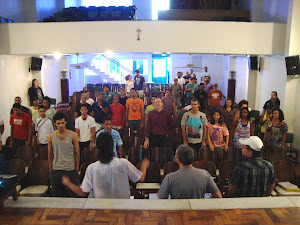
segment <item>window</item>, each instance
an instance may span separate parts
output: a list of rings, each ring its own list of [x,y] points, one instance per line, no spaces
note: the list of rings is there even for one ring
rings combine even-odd
[[[169,10],[169,0],[152,0],[152,20],[157,20],[158,18],[158,11],[161,10]]]
[[[81,3],[81,5],[86,7],[93,6],[132,6],[132,0],[82,0]]]

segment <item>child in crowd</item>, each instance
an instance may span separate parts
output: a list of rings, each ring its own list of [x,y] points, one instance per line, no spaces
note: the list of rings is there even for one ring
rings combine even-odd
[[[53,122],[50,118],[46,116],[46,111],[45,106],[41,105],[38,107],[38,111],[40,118],[36,119],[35,124],[35,130],[37,133],[37,138],[38,148],[43,146],[47,146],[48,144],[47,139],[48,135],[54,131],[54,127]]]
[[[228,150],[229,136],[229,132],[227,128],[225,123],[222,120],[222,119],[221,115],[219,111],[215,111],[213,114],[213,118],[211,122],[208,123],[208,141],[211,152],[216,150],[220,153],[219,154],[221,160],[223,155],[223,150],[227,151]],[[225,143],[224,140],[224,136],[225,138]]]

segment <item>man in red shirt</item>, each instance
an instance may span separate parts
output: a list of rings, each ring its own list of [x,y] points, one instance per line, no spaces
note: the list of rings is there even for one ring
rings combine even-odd
[[[115,95],[113,98],[113,102],[111,106],[110,107],[111,112],[112,116],[112,123],[113,129],[121,129],[123,127],[125,119],[125,107],[121,104],[119,102],[119,96]]]
[[[218,89],[218,84],[215,83],[213,86],[213,87],[212,91],[211,89],[208,95],[209,100],[210,100],[209,104],[209,108],[211,112],[213,112],[220,109],[220,101],[223,97],[223,93]]]
[[[29,145],[30,143],[30,139],[32,131],[32,121],[29,115],[28,114],[21,111],[21,106],[18,102],[13,105],[13,113],[10,118],[11,132],[11,137],[10,146],[14,147],[14,151],[20,146]]]

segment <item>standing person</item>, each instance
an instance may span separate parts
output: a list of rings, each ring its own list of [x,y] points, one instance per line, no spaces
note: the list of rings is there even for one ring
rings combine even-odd
[[[175,98],[175,102],[177,106],[177,107],[181,107],[181,102],[180,100],[183,96],[183,91],[181,87],[178,82],[178,78],[174,78],[174,83],[175,84],[171,85],[170,90],[172,92],[172,96]]]
[[[192,99],[191,104],[192,109],[184,114],[181,122],[182,130],[183,144],[189,146],[193,148],[197,151],[201,148],[205,146],[206,146],[207,128],[207,126],[208,122],[205,114],[199,111],[199,109],[200,105],[198,100],[196,99]]]
[[[140,71],[138,70],[135,71],[134,85],[134,89],[135,89],[137,93],[139,98],[143,97],[144,93],[143,88],[145,85],[145,79],[141,74],[140,76]],[[132,90],[131,88],[130,92]]]
[[[245,139],[238,139],[242,147],[242,153],[247,159],[240,164],[238,164],[235,168],[231,178],[230,183],[228,190],[228,195],[231,197],[261,197],[270,196],[275,186],[275,171],[274,167],[271,162],[266,161],[261,158],[261,150],[263,146],[262,142],[259,138],[255,136],[250,137]]]
[[[174,97],[171,94],[171,90],[167,89],[169,90],[166,90],[166,94],[164,98],[163,96],[162,102],[163,104],[163,108],[172,115],[177,116],[176,112],[177,108],[176,106]]]
[[[156,110],[155,109],[154,103],[156,99],[156,96],[152,96],[151,99],[151,105],[148,105],[145,110],[145,124],[146,126],[149,114],[152,110]]]
[[[20,146],[28,145],[30,144],[30,140],[32,133],[32,121],[30,117],[27,113],[21,111],[21,106],[18,102],[13,105],[13,112],[14,112],[10,117],[11,133],[10,146],[14,148],[15,151]]]
[[[38,148],[42,147],[43,146],[47,146],[48,144],[47,139],[48,135],[54,131],[53,122],[49,117],[46,117],[45,111],[46,113],[45,106],[41,105],[38,107],[38,111],[40,118],[38,118],[35,122],[35,130],[37,133],[37,140]]]
[[[77,134],[79,138],[79,142],[80,154],[80,156],[84,148],[89,148],[90,151],[92,151],[94,147],[94,143],[96,135],[95,134],[96,125],[95,120],[94,118],[88,115],[88,109],[87,104],[82,104],[80,109],[81,113],[81,117],[76,118],[75,123],[75,131]]]
[[[126,127],[128,127],[134,130],[138,130],[141,126],[141,128],[145,125],[143,124],[144,116],[144,104],[142,100],[137,97],[137,92],[133,87],[131,90],[131,98],[129,98],[126,102]]]
[[[126,102],[128,98],[125,93],[125,92],[124,88],[120,87],[119,90],[119,103],[124,106],[125,109],[126,107]]]
[[[178,73],[177,71],[178,84],[180,85],[182,92],[184,90],[185,80],[182,76],[183,76],[183,73],[179,71]]]
[[[271,98],[267,101],[265,103],[263,107],[262,116],[265,114],[266,110],[270,107],[273,109],[274,108],[280,108],[280,101],[279,99],[276,91],[272,91],[271,94]]]
[[[123,158],[118,158],[114,157],[113,146],[113,140],[111,135],[107,132],[103,132],[98,136],[96,141],[96,145],[99,151],[98,157],[98,161],[93,163],[88,166],[82,183],[80,187],[72,182],[70,180],[66,175],[62,179],[62,183],[76,193],[81,197],[107,198],[122,199],[130,199],[130,191],[129,180],[135,183],[144,181],[146,174],[147,168],[149,168],[149,160],[145,159],[142,162],[141,171],[137,170],[135,166],[128,161],[127,159]],[[89,196],[89,193],[93,193],[94,194]],[[109,177],[111,179],[106,179]]]
[[[83,92],[85,94],[86,98],[86,103],[87,103],[92,106],[92,105],[94,102],[95,101],[91,98],[90,97],[90,92],[87,90]]]
[[[46,116],[50,118],[52,121],[53,119],[53,118],[56,113],[55,109],[54,108],[50,108],[51,103],[51,99],[47,96],[43,98],[43,105],[45,106],[46,112]]]
[[[32,116],[32,121],[34,125],[35,123],[35,121],[40,117],[38,109],[39,109],[39,99],[37,97],[33,97],[33,104],[34,105],[30,106],[29,110],[30,108],[30,112]]]
[[[3,120],[0,114],[0,134],[2,135],[4,131],[4,125]]]
[[[190,104],[193,97],[194,93],[198,88],[198,84],[197,86],[196,81],[198,79],[194,78],[191,78],[190,81],[191,82],[186,85],[186,105],[189,105]]]
[[[218,151],[220,160],[222,161],[223,155],[223,151],[227,151],[228,149],[229,137],[229,133],[225,123],[222,120],[222,119],[221,115],[219,111],[215,111],[213,114],[213,118],[211,122],[208,123],[208,136],[207,134],[208,139],[208,143],[211,151],[215,151],[216,150]],[[226,140],[224,143],[224,136]]]
[[[200,103],[200,110],[201,112],[205,112],[205,111],[207,107],[207,98],[208,98],[207,94],[204,90],[204,85],[205,84],[201,83],[200,82],[199,89],[195,91],[193,95],[194,97],[194,98],[198,99],[198,100]]]
[[[248,107],[248,101],[244,99],[242,100],[238,103],[238,109],[236,111],[235,119],[238,120],[240,119],[240,115],[241,109],[245,107],[248,108],[249,112],[250,111]]]
[[[43,102],[44,95],[42,90],[40,86],[39,88],[38,80],[37,79],[33,79],[32,81],[32,85],[28,90],[28,95],[30,100],[30,104],[32,107],[34,98],[36,98],[40,101],[38,102]]]
[[[124,126],[125,122],[125,107],[119,103],[119,96],[115,95],[113,98],[113,102],[111,106],[110,105],[110,109],[112,117],[112,125],[114,129],[120,129]]]
[[[204,67],[205,71],[201,73],[201,82],[203,82],[205,77],[207,76],[210,77],[210,73],[208,72],[208,68],[206,67]]]
[[[286,151],[286,148],[284,144],[286,140],[286,137],[288,129],[287,125],[284,120],[284,115],[281,109],[275,108],[272,112],[272,116],[270,121],[267,125],[266,130],[264,137],[264,147],[267,149],[281,148]]]
[[[165,176],[162,183],[157,195],[159,199],[167,199],[170,195],[172,199],[189,199],[204,198],[204,195],[207,191],[211,193],[214,198],[222,198],[221,193],[218,188],[208,171],[202,169],[198,169],[192,166],[192,164],[194,161],[194,154],[193,150],[189,147],[184,145],[179,145],[176,151],[175,159],[178,164],[180,168],[175,172],[173,172]]]
[[[259,136],[263,141],[265,133],[266,132],[267,124],[269,124],[272,117],[272,111],[273,109],[271,105],[269,105],[265,114],[264,112],[264,115],[261,115],[260,122],[261,130],[260,128]]]
[[[171,133],[172,128],[175,127],[175,122],[171,115],[167,110],[163,109],[163,103],[161,99],[157,98],[154,103],[155,109],[149,113],[149,116],[145,125],[145,137],[144,148],[148,148],[149,152],[151,152],[153,148],[158,147],[163,147],[167,146],[167,135],[170,135]]]
[[[85,93],[82,93],[81,95],[81,99],[80,103],[76,105],[75,109],[74,120],[75,120],[79,117],[81,116],[81,107],[82,105],[86,105],[88,111],[88,115],[90,115],[92,110],[92,109],[91,105],[87,103],[87,97]]]
[[[207,94],[208,95],[211,89],[212,91],[213,87],[213,86],[211,82],[210,83],[211,79],[210,76],[205,76],[204,79],[204,83],[203,81],[204,85],[204,90]]]
[[[234,147],[236,149],[241,150],[243,146],[240,144],[239,139],[242,138],[249,138],[249,137],[254,135],[254,129],[252,121],[251,121],[249,109],[246,107],[245,107],[241,109],[240,116],[240,120],[235,120],[231,134],[231,136],[230,140],[232,143],[232,147]]]
[[[186,75],[183,77],[185,81],[185,85],[187,85],[192,77],[190,75],[188,71],[186,71]]]
[[[113,147],[114,157],[120,157],[118,158],[125,157],[125,156],[122,151],[122,147],[123,143],[121,138],[119,132],[113,129],[112,128],[112,121],[110,117],[106,117],[104,120],[104,125],[103,123],[104,128],[97,134],[97,138],[101,133],[105,132],[109,132],[113,139]],[[99,149],[99,146],[96,147]]]
[[[220,110],[220,99],[221,101],[223,97],[223,93],[218,89],[218,84],[215,83],[213,86],[213,89],[209,92],[208,97],[210,101],[209,104],[209,108],[211,112],[218,110]]]
[[[16,98],[15,96],[14,103],[16,103],[20,104],[21,108],[21,111],[27,113],[31,118],[32,116],[29,109],[21,104],[22,102],[22,101],[21,97],[17,96]],[[10,112],[10,116],[11,115],[14,113],[13,108],[11,108]]]
[[[99,125],[101,128],[105,117],[108,115],[109,109],[109,103],[105,101],[104,100],[104,94],[102,93],[100,93],[98,97],[97,103],[96,101],[92,106],[92,109],[91,116],[94,117],[95,120]],[[96,131],[98,130],[96,127]]]
[[[66,188],[62,183],[62,176],[65,175],[69,177],[73,184],[80,185],[79,175],[78,177],[80,159],[79,146],[78,135],[74,132],[70,130],[66,129],[66,115],[62,113],[57,113],[53,118],[57,130],[52,133],[48,135],[48,158],[49,170],[51,174],[52,194],[53,197],[65,197],[69,196],[73,197],[77,197],[77,195],[69,189],[67,191]]]
[[[236,111],[233,107],[233,103],[231,99],[227,99],[224,105],[221,109],[221,114],[222,112],[223,119],[227,127],[229,132],[231,132],[233,127]]]
[[[127,97],[130,97],[131,93],[130,91],[133,87],[134,89],[134,83],[132,79],[132,74],[131,76],[130,74],[126,76],[125,79],[126,80],[125,87]]]
[[[103,89],[104,101],[108,102],[110,104],[112,103],[112,99],[114,95],[113,93],[109,91],[110,89],[108,84],[105,84],[103,87]]]

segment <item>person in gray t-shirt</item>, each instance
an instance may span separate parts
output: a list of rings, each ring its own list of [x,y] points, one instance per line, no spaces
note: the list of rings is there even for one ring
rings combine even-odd
[[[208,171],[201,169],[194,168],[192,165],[194,158],[194,154],[193,149],[189,147],[184,145],[179,145],[176,151],[175,158],[180,167],[178,171],[168,174],[164,179],[159,190],[158,195],[158,199],[167,199],[170,193],[172,199],[185,199],[204,198],[204,194],[207,192],[211,193],[213,197],[218,198],[223,198],[217,186],[210,175]]]

